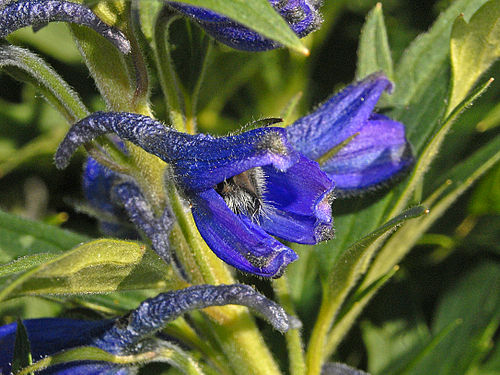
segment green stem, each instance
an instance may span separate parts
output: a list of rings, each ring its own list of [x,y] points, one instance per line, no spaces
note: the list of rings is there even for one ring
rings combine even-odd
[[[155,59],[159,76],[159,80],[165,97],[166,105],[173,127],[179,131],[186,132],[186,126],[181,105],[180,95],[178,81],[169,49],[168,38],[168,29],[170,25],[178,16],[165,6],[160,12],[155,23],[155,31],[153,37]]]
[[[320,375],[323,363],[324,363],[324,354],[326,339],[334,318],[334,316],[337,310],[337,304],[331,302],[327,286],[323,286],[323,297],[319,313],[309,341],[309,343],[306,355],[307,375]]]
[[[301,334],[299,329],[293,329],[286,332],[285,337],[287,342],[288,354],[290,365],[290,375],[305,375],[306,369],[305,359]],[[273,280],[273,284],[274,290],[282,307],[286,310],[288,314],[296,315],[293,302],[290,293],[290,289],[288,284],[288,280],[284,274],[281,278]]]

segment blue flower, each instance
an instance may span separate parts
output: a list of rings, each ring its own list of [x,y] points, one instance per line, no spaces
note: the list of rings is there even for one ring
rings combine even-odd
[[[410,145],[406,139],[404,125],[379,114],[373,113],[374,108],[382,93],[391,88],[391,84],[384,75],[378,73],[369,76],[363,80],[347,87],[329,99],[310,114],[301,118],[286,128],[288,139],[296,149],[310,159],[318,161],[322,169],[334,181],[336,196],[355,195],[377,187],[407,171],[414,161]]]
[[[107,25],[101,20],[88,8],[82,5],[73,2],[58,0],[19,0],[0,7],[0,38],[4,38],[18,29],[28,26],[33,26],[35,29],[43,26],[50,22],[61,21],[73,23],[90,27],[114,44],[120,51],[126,54],[130,52],[130,43],[123,33],[115,28]]]
[[[137,309],[120,318],[95,321],[87,321],[57,318],[32,319],[24,321],[30,343],[33,360],[37,361],[48,355],[53,355],[63,350],[84,346],[94,346],[115,355],[130,355],[160,349],[165,342],[165,336],[158,336],[157,332],[168,322],[189,311],[214,306],[233,304],[242,305],[252,309],[264,318],[276,329],[283,332],[300,326],[300,321],[286,314],[279,305],[263,296],[247,285],[235,284],[231,285],[199,285],[180,290],[167,292],[142,302]],[[100,361],[87,361],[65,363],[49,368],[44,374],[70,375],[81,374],[135,374],[138,365],[128,366]],[[17,327],[17,322],[0,327],[0,373],[5,374],[10,373]],[[171,347],[176,345],[168,343]]]
[[[180,3],[168,2],[171,7],[194,20],[210,35],[220,42],[236,49],[248,51],[262,51],[282,47],[279,43],[266,38],[254,31],[226,17],[209,10]],[[292,29],[300,38],[304,37],[313,31],[319,28],[322,20],[319,10],[322,0],[268,0],[274,9],[282,16]]]
[[[201,235],[217,256],[229,264],[243,271],[266,277],[279,277],[289,263],[297,259],[297,255],[289,248],[271,236],[298,243],[313,244],[333,237],[331,206],[333,183],[319,168],[317,163],[308,159],[296,151],[288,142],[285,129],[272,127],[255,129],[238,135],[218,138],[203,134],[191,135],[178,132],[149,117],[129,113],[97,112],[73,125],[57,151],[55,158],[58,168],[64,168],[77,147],[103,134],[113,132],[122,139],[127,140],[171,164],[177,184],[190,203],[195,221]]]

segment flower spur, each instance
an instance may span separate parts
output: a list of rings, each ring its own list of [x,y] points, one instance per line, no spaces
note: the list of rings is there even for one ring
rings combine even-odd
[[[108,25],[101,20],[88,8],[80,4],[67,1],[57,0],[22,0],[11,2],[4,0],[0,0],[0,38],[4,38],[11,33],[23,27],[32,26],[36,29],[41,27],[50,22],[61,21],[73,23],[90,27],[114,44],[122,53],[126,54],[130,52],[130,43],[123,33],[117,29]]]
[[[287,140],[285,128],[260,128],[233,136],[217,138],[205,134],[191,135],[178,132],[149,117],[130,113],[97,112],[73,125],[57,151],[55,161],[59,168],[64,168],[77,147],[103,134],[114,132],[122,139],[129,141],[169,163],[172,167],[177,184],[191,204],[195,222],[201,235],[217,256],[237,269],[265,277],[279,277],[289,263],[297,259],[297,254],[270,235],[294,242],[312,244],[329,239],[333,236],[331,208],[333,193],[333,183],[319,168],[317,163],[306,158],[294,150]]]
[[[264,318],[278,331],[283,332],[300,326],[300,322],[295,318],[288,315],[279,305],[263,296],[249,286],[240,284],[230,285],[198,285],[175,291],[166,292],[142,302],[138,308],[119,318],[94,321],[54,318],[24,320],[31,347],[33,359],[36,361],[48,355],[52,355],[64,350],[82,346],[94,346],[114,355],[132,355],[160,349],[165,346],[174,347],[165,337],[157,334],[167,323],[187,312],[212,306],[220,306],[232,304],[245,306],[253,310]],[[100,361],[83,360],[61,364],[46,369],[43,374],[135,374],[138,367]],[[17,327],[17,322],[0,327],[0,373],[10,373]]]
[[[169,1],[168,5],[177,11],[187,16],[198,24],[210,35],[218,41],[235,49],[247,51],[262,51],[282,47],[279,43],[266,38],[254,31],[226,17],[206,9],[180,3]],[[285,20],[293,31],[301,38],[318,29],[322,21],[319,9],[323,1],[321,0],[268,0],[271,5]]]

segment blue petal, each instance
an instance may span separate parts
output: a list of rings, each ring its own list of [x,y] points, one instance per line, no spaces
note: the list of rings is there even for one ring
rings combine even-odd
[[[43,26],[49,22],[57,21],[61,21],[73,23],[90,27],[114,44],[120,51],[126,54],[130,52],[130,43],[123,33],[115,28],[107,25],[101,20],[88,8],[82,5],[71,2],[58,0],[20,0],[11,3],[0,9],[0,38],[4,38],[11,33],[20,28],[28,26],[39,27]]]
[[[215,190],[211,189],[192,197],[192,211],[196,224],[201,235],[215,254],[227,263],[240,270],[262,276],[269,277],[279,277],[289,263],[297,259],[297,255],[292,250],[270,236],[261,228],[244,215],[237,215],[230,210],[221,196]]]
[[[113,186],[117,181],[119,177],[117,173],[107,168],[100,164],[94,159],[89,157],[84,167],[83,178],[83,190],[86,200],[94,207],[109,214],[114,215],[118,213],[122,213],[115,204],[112,203],[111,196],[111,190]]]
[[[349,86],[329,99],[310,114],[301,118],[287,128],[288,139],[297,150],[312,160],[318,159],[333,148],[363,129],[363,126],[370,117],[377,102],[383,91],[391,87],[390,82],[382,74],[374,74],[360,82]]]
[[[277,171],[271,167],[263,168],[266,175],[266,187],[264,195],[264,200],[270,207],[259,220],[259,224],[266,232],[286,240],[306,244],[313,244],[333,238],[333,221],[331,211],[331,203],[333,199],[333,182],[319,168],[318,164],[302,156],[299,162],[284,172]]]
[[[134,239],[139,238],[137,231],[133,229],[129,222],[124,220],[125,213],[123,207],[112,199],[112,188],[120,179],[119,174],[100,164],[94,159],[89,157],[84,167],[83,176],[83,192],[86,199],[89,204],[99,214],[99,227],[102,233],[112,236],[122,238],[129,238]]]
[[[358,190],[377,186],[397,176],[408,169],[414,161],[409,143],[406,141],[404,125],[381,115],[374,115],[370,120],[366,122],[359,134],[329,160],[320,167],[335,181],[336,188],[339,193],[344,195],[353,194]]]
[[[50,355],[65,349],[81,346],[92,345],[97,338],[110,328],[113,323],[111,320],[89,321],[84,321],[68,319],[45,318],[27,320],[23,322],[26,328],[30,342],[33,357],[33,361],[37,361],[45,356]],[[0,327],[0,373],[10,373],[10,365],[12,361],[14,344],[16,335],[17,323],[13,323],[8,325]],[[107,348],[101,347],[105,351]]]
[[[325,102],[312,113],[298,120],[287,128],[288,139],[296,149],[312,160],[320,160],[330,151],[350,138],[349,143],[328,159],[321,161],[321,167],[335,183],[335,188],[338,196],[361,193],[365,190],[379,186],[407,170],[413,163],[411,148],[405,137],[404,125],[372,112],[382,93],[391,88],[390,82],[381,73],[376,73],[355,84],[349,86]]]
[[[220,42],[236,49],[248,51],[262,51],[281,47],[280,44],[272,40],[268,39],[254,31],[226,17],[206,9],[175,2],[169,2],[170,6],[180,12],[196,21],[206,32]],[[287,21],[291,28],[299,37],[303,37],[307,35],[318,28],[321,23],[321,17],[318,10],[321,1],[313,0],[292,0],[286,1],[274,0],[270,0],[271,4],[280,15]]]

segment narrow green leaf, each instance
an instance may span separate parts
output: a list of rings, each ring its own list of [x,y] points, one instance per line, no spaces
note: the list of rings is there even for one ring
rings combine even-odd
[[[463,16],[458,17],[453,26],[450,46],[452,71],[453,75],[452,87],[448,109],[448,113],[452,111],[466,96],[482,74],[484,74],[489,68],[500,56],[500,0],[490,0],[479,9],[472,17],[469,23],[465,21]]]
[[[273,9],[268,0],[255,0],[251,1],[241,0],[181,0],[180,2],[209,9],[226,16],[256,31],[266,37],[276,41],[302,54],[309,55],[308,49],[304,47],[295,33],[290,28],[283,18]]]
[[[11,370],[14,374],[21,369],[28,366],[32,364],[32,359],[30,343],[26,329],[20,318],[18,319],[17,324],[16,336],[14,346],[14,352]]]
[[[36,254],[24,256],[6,264],[0,266],[0,278],[2,278],[14,274],[25,271],[49,261],[58,256],[58,253],[39,253]]]
[[[54,226],[22,218],[0,211],[0,262],[4,263],[9,262],[18,257],[28,255],[44,252],[58,252],[69,249],[80,243],[88,240],[90,238]]]
[[[418,240],[439,217],[482,175],[500,161],[500,135],[470,157],[452,169],[446,177],[450,180],[438,189],[444,196],[434,204],[432,203],[438,197],[432,194],[424,204],[429,204],[431,208],[429,214],[406,224],[385,243],[372,263],[358,290],[364,290],[378,280],[403,258]],[[327,356],[334,351],[340,341],[352,326],[363,309],[377,291],[373,290],[355,303],[346,304],[352,306],[351,310],[345,313],[336,323],[328,338],[326,352]]]
[[[396,84],[394,95],[394,103],[403,106],[409,104],[413,96],[430,85],[434,72],[446,61],[449,51],[449,42],[452,25],[456,18],[463,13],[467,19],[488,0],[457,0],[443,13],[440,16],[427,33],[421,35],[416,39],[413,42],[406,51],[398,64],[395,72]]]
[[[381,2],[377,4],[368,15],[365,23],[362,29],[358,49],[358,58],[356,74],[356,79],[359,80],[374,72],[383,71],[389,79],[393,80],[393,64],[391,54],[387,37],[387,33],[384,21]]]
[[[149,289],[172,289],[179,285],[170,267],[144,245],[135,242],[105,239],[101,239],[83,244],[19,275],[0,291],[0,300],[10,297],[22,295],[103,293],[120,290]]]
[[[45,97],[69,122],[73,122],[88,115],[88,111],[75,91],[42,59],[26,49],[19,47],[5,44],[0,46],[0,67],[15,77],[32,84],[38,88]]]
[[[438,131],[431,139],[426,146],[418,159],[406,186],[405,187],[397,202],[395,203],[389,216],[392,216],[402,210],[406,205],[418,184],[420,184],[433,160],[435,159],[448,131],[450,130],[451,126],[463,110],[477,99],[489,86],[492,83],[493,79],[491,79],[472,92],[470,96],[460,103],[448,117],[447,117]]]
[[[359,268],[366,259],[367,251],[372,244],[382,236],[394,230],[410,219],[416,218],[429,212],[424,206],[417,206],[408,209],[379,228],[352,245],[339,257],[328,281],[330,296],[337,298],[342,295],[346,295],[348,291],[352,288],[359,277]]]
[[[443,179],[444,184],[447,179],[451,181],[442,193],[443,197],[434,204],[430,205],[430,214],[413,222],[412,225],[405,226],[392,237],[379,252],[362,284],[367,285],[385,273],[402,259],[425,231],[444,213],[446,209],[482,175],[500,161],[500,135],[470,157],[451,170]],[[424,201],[424,205],[431,202]]]
[[[402,213],[360,240],[348,247],[337,259],[328,279],[323,283],[324,287],[324,291],[323,298],[319,314],[310,339],[307,354],[307,366],[312,373],[319,372],[322,363],[325,358],[328,358],[331,353],[326,353],[327,349],[325,345],[327,341],[328,332],[334,320],[347,296],[356,283],[366,267],[366,263],[370,261],[375,247],[371,246],[378,240],[381,239],[410,219],[416,218],[428,212],[427,209],[421,206],[417,206],[406,210]]]

